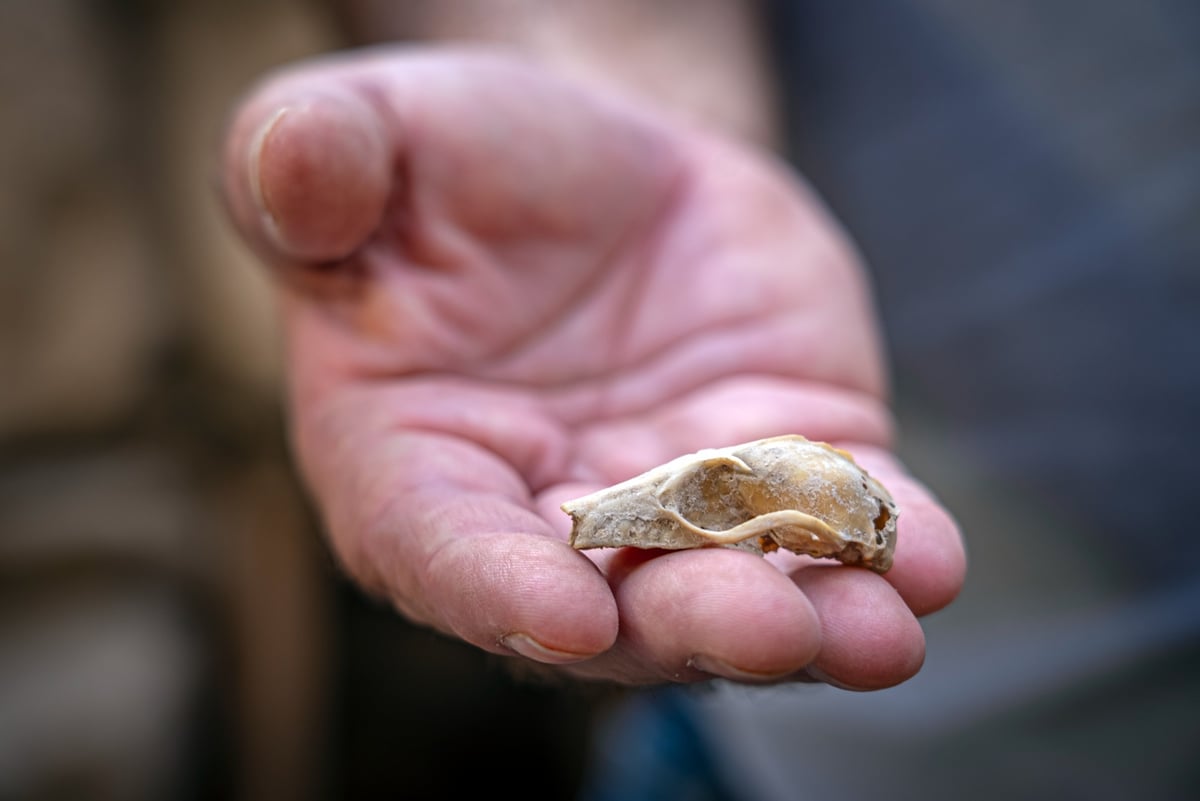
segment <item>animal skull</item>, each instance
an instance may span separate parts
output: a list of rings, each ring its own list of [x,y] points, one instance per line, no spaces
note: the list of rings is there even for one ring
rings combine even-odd
[[[765,439],[721,449],[709,449],[682,456],[629,480],[561,505],[572,518],[571,546],[579,549],[628,546],[642,548],[683,549],[710,546],[736,547],[761,554],[783,548],[803,555],[831,558],[884,573],[892,566],[896,538],[897,507],[887,490],[844,451],[793,434]]]

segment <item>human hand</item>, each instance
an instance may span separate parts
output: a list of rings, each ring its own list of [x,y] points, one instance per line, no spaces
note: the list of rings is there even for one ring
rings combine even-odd
[[[966,562],[951,518],[891,458],[884,377],[869,293],[853,252],[817,203],[780,163],[617,97],[559,81],[537,68],[487,54],[376,50],[300,65],[257,86],[235,113],[224,150],[224,186],[231,217],[279,278],[287,346],[288,396],[296,453],[343,566],[365,589],[390,600],[405,616],[497,654],[519,655],[575,676],[637,684],[724,677],[745,681],[821,680],[861,689],[889,686],[917,672],[925,645],[916,617],[946,605],[960,589]],[[558,504],[692,450],[793,432],[846,447],[891,490],[901,510],[895,565],[886,575],[779,554],[764,558],[735,550],[577,552],[566,544],[569,520]]]

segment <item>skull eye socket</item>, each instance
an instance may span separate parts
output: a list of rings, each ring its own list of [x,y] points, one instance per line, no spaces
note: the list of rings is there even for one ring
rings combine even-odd
[[[754,517],[754,513],[746,507],[744,485],[751,477],[734,465],[723,462],[698,465],[670,479],[664,486],[660,501],[664,507],[673,511],[697,527],[715,531],[727,530]]]

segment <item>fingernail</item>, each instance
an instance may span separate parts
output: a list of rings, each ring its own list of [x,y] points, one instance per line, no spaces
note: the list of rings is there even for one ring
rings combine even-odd
[[[549,648],[526,634],[520,633],[514,633],[503,636],[500,640],[501,645],[522,656],[540,662],[550,664],[566,664],[580,661],[589,658],[593,654],[580,654]]]
[[[391,142],[375,110],[364,100],[347,93],[302,95],[290,99],[267,117],[250,140],[245,165],[248,190],[264,240],[288,258],[312,262],[343,260],[363,245],[383,220],[392,186]]]
[[[790,675],[791,671],[786,671],[775,673],[768,673],[749,671],[731,665],[723,660],[704,654],[696,654],[687,661],[689,666],[709,674],[744,682],[764,682],[778,680]]]
[[[837,680],[833,678],[815,666],[809,665],[804,672],[819,682],[824,683],[839,689],[855,692],[867,692],[867,688],[856,687]]]
[[[264,232],[276,246],[283,246],[281,233],[277,222],[268,205],[262,187],[261,158],[265,142],[289,111],[289,107],[284,106],[272,113],[253,136],[250,143],[247,166],[250,192],[260,218],[261,225]]]

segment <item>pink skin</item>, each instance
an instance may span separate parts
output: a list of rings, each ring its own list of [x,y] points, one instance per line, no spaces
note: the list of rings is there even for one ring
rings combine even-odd
[[[279,277],[288,342],[289,400],[296,452],[344,567],[367,591],[386,597],[406,616],[494,653],[522,656],[574,676],[641,684],[724,676],[743,681],[823,680],[859,690],[889,686],[914,675],[923,660],[924,640],[916,618],[950,603],[964,581],[965,555],[955,523],[887,452],[890,423],[870,295],[854,253],[817,202],[782,164],[621,98],[562,82],[531,66],[479,54],[376,50],[308,63],[271,77],[248,96],[233,117],[224,152],[224,191],[234,222]],[[799,433],[851,449],[892,490],[902,511],[895,567],[888,574],[726,550],[574,552],[566,543],[569,520],[558,504],[687,452],[782,433]]]

